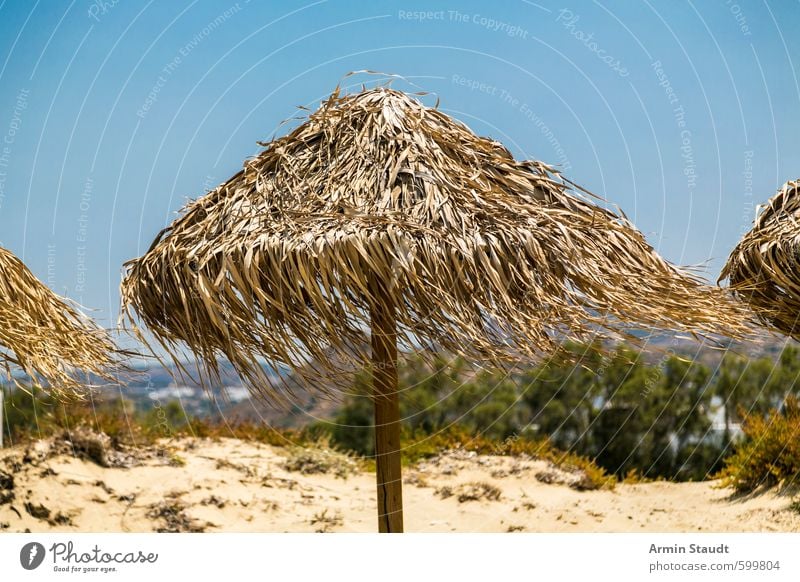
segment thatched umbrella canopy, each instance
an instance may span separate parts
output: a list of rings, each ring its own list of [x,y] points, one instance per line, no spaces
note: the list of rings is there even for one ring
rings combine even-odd
[[[12,366],[25,372],[37,386],[45,382],[56,395],[80,395],[85,384],[80,377],[86,374],[94,374],[101,378],[111,379],[109,374],[118,367],[120,353],[105,331],[98,327],[88,318],[38,280],[20,260],[7,250],[0,248],[0,363],[10,375]]]
[[[789,181],[764,206],[756,218],[753,228],[746,233],[731,253],[720,275],[720,281],[728,280],[731,291],[750,306],[764,323],[796,339],[800,339],[800,181]]]
[[[275,396],[263,372],[262,360],[297,367],[310,360],[331,373],[356,363],[373,365],[380,530],[402,530],[396,361],[397,348],[432,348],[494,363],[539,356],[556,348],[564,339],[587,340],[648,326],[698,333],[740,334],[744,328],[734,302],[727,302],[722,293],[665,262],[625,218],[590,201],[544,163],[518,160],[499,142],[473,134],[465,125],[401,92],[382,87],[344,96],[337,91],[299,127],[270,143],[238,173],[210,193],[188,204],[182,216],[159,234],[144,257],[128,262],[122,293],[125,317],[136,327],[135,313],[170,353],[177,354],[181,342],[203,362],[208,373],[216,374],[218,357],[226,356],[253,390]]]

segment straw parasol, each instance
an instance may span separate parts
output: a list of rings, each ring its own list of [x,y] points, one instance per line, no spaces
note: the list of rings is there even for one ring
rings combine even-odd
[[[53,292],[33,275],[24,263],[7,250],[0,248],[0,362],[10,376],[12,366],[23,370],[37,386],[44,380],[55,395],[79,395],[84,384],[77,375],[90,373],[111,380],[109,375],[118,365],[119,352],[105,331],[95,325],[91,320]]]
[[[267,148],[221,186],[187,205],[182,215],[159,234],[145,255],[128,263],[121,289],[124,319],[142,336],[137,325],[144,324],[174,358],[183,343],[203,363],[206,374],[217,374],[217,357],[227,357],[253,392],[275,399],[281,395],[264,374],[263,361],[299,369],[310,362],[332,375],[354,364],[372,366],[375,412],[379,531],[402,531],[399,412],[396,365],[398,350],[429,348],[496,364],[553,352],[565,338],[584,340],[618,336],[643,326],[737,335],[745,331],[738,310],[722,293],[664,261],[624,217],[597,205],[548,166],[536,161],[517,161],[499,142],[474,135],[466,126],[410,96],[383,86],[348,95],[335,91],[306,121],[287,135],[262,145]]]
[[[796,339],[800,339],[800,328],[799,324],[800,310],[800,181],[789,181],[761,209],[756,218],[753,228],[746,233],[731,253],[721,273],[719,281],[728,280],[731,291],[750,306],[764,323]]]

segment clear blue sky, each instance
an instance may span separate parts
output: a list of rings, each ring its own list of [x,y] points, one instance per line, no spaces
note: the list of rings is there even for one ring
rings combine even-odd
[[[569,177],[621,207],[668,260],[684,264],[707,262],[711,279],[753,215],[754,205],[767,199],[784,181],[800,176],[800,40],[796,33],[800,3],[740,1],[551,2],[358,2],[339,0],[304,2],[75,0],[5,0],[0,7],[0,243],[22,257],[51,288],[93,308],[102,325],[116,322],[122,262],[141,254],[188,198],[199,196],[237,171],[245,158],[259,152],[256,142],[286,130],[279,123],[297,113],[296,105],[314,106],[339,83],[374,82],[374,76],[342,77],[350,71],[368,69],[405,76],[395,87],[436,93],[426,98],[481,133],[504,141],[517,156],[536,158],[561,166]]]

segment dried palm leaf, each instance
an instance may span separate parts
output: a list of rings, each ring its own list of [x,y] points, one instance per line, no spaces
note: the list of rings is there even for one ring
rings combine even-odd
[[[118,367],[118,351],[105,331],[99,328],[88,318],[38,280],[20,260],[7,250],[0,248],[0,361],[10,376],[12,366],[19,368],[29,376],[36,386],[45,381],[54,394],[63,396],[80,395],[84,385],[79,375],[92,374],[112,381],[111,372]]]
[[[746,233],[731,253],[720,275],[720,281],[728,280],[730,289],[735,295],[748,304],[764,323],[796,339],[800,339],[800,214],[800,181],[790,181],[781,188],[760,211],[751,230]]]

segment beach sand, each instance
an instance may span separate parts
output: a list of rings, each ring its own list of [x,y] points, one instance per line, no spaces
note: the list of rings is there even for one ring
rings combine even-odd
[[[313,451],[311,462],[303,457],[303,450],[231,439],[184,438],[112,454],[81,446],[77,457],[73,445],[52,439],[0,451],[0,532],[141,532],[164,531],[249,532],[375,532],[375,476],[342,455],[324,450]],[[618,484],[613,490],[579,491],[580,475],[563,471],[542,460],[482,455],[456,449],[404,469],[405,529],[412,532],[721,532],[800,531],[800,513],[789,508],[793,497],[773,491],[737,498],[714,482]],[[330,468],[316,466],[313,458],[330,458]]]

